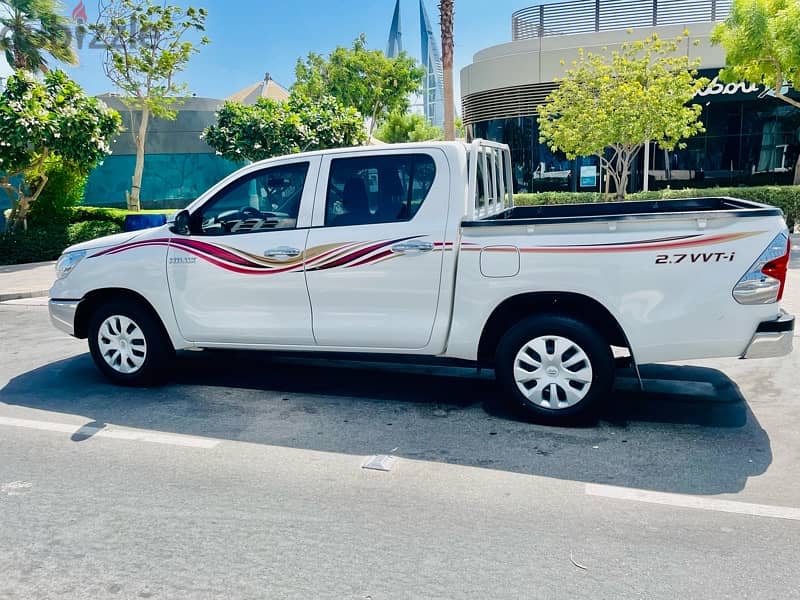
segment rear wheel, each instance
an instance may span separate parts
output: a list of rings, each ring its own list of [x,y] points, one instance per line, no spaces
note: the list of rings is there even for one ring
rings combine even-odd
[[[117,384],[131,386],[145,386],[161,382],[174,355],[174,350],[160,323],[147,308],[132,300],[122,299],[109,302],[100,306],[92,315],[89,322],[88,337],[90,351],[95,364],[108,379]]]
[[[614,363],[610,346],[594,328],[571,317],[559,315],[542,315],[525,319],[510,329],[499,342],[496,355],[496,373],[498,379],[512,399],[524,408],[532,419],[543,424],[566,425],[587,422],[595,418],[602,403],[610,394],[614,377]]]

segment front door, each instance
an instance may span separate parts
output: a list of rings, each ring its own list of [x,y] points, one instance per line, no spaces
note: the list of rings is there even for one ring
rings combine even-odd
[[[201,343],[299,345],[314,345],[311,314],[303,266],[303,258],[320,158],[314,157],[298,161],[286,161],[265,167],[254,167],[226,185],[191,214],[191,235],[172,235],[168,256],[168,279],[178,325],[185,339]]]
[[[359,153],[353,156],[329,157],[323,161],[314,214],[314,226],[308,235],[306,275],[312,307],[314,336],[319,346],[359,348],[422,349],[429,344],[437,312],[444,252],[452,249],[444,241],[449,199],[449,171],[445,156],[440,150],[382,150],[378,153]]]

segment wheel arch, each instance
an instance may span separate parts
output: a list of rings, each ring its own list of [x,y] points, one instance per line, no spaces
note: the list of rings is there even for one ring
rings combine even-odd
[[[633,353],[629,340],[618,320],[614,316],[604,305],[595,299],[582,294],[569,292],[534,292],[516,295],[506,299],[495,308],[487,320],[482,331],[478,348],[478,364],[492,365],[497,346],[501,338],[512,326],[531,315],[549,313],[570,316],[594,326],[612,346],[627,347]]]
[[[138,292],[125,288],[104,288],[91,291],[85,295],[78,306],[75,317],[74,324],[75,338],[86,339],[88,336],[89,322],[94,311],[100,306],[108,302],[116,300],[127,300],[135,302],[149,312],[160,326],[166,338],[174,343],[163,320],[150,301]]]

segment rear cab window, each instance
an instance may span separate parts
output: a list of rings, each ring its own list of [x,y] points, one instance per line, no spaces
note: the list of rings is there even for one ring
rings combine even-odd
[[[422,153],[380,155],[335,159],[331,161],[330,172],[326,194],[325,225],[332,227],[411,221],[426,199],[436,177],[436,168],[432,156]]]

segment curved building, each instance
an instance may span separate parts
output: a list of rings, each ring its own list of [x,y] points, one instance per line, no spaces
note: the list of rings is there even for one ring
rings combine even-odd
[[[693,101],[703,104],[702,119],[707,131],[686,141],[687,148],[668,152],[652,146],[648,171],[650,188],[779,183],[791,183],[800,147],[800,111],[773,97],[771,88],[740,83],[722,85],[715,77],[725,62],[724,49],[710,44],[709,37],[715,23],[728,16],[731,0],[580,0],[528,7],[512,14],[512,41],[480,51],[461,73],[462,111],[469,135],[507,143],[511,146],[516,191],[570,190],[582,192],[600,189],[596,157],[583,157],[571,161],[540,143],[535,109],[555,86],[554,79],[563,75],[565,66],[575,59],[579,48],[596,51],[657,33],[664,39],[690,32],[683,46],[687,55],[701,60],[700,73],[712,81]],[[645,166],[641,157],[630,181],[631,191],[642,189]]]

